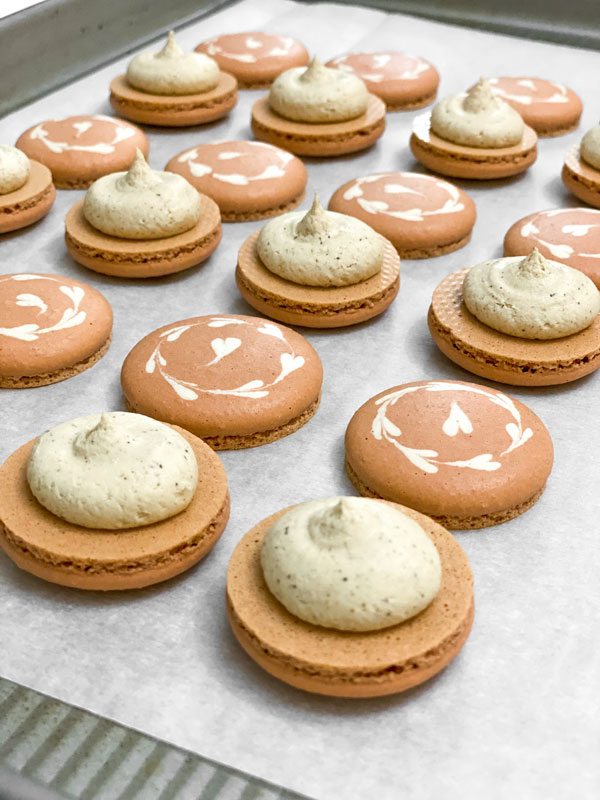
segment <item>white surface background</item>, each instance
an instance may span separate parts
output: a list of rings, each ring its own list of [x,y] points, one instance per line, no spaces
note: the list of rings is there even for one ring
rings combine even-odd
[[[0,556],[0,671],[6,677],[320,799],[463,798],[586,798],[598,795],[599,693],[598,414],[596,374],[565,387],[532,390],[503,388],[538,412],[554,437],[557,460],[544,497],[528,514],[498,528],[456,534],[472,563],[476,581],[476,617],[472,634],[460,656],[439,676],[422,687],[393,698],[354,702],[311,696],[292,689],[265,674],[243,654],[228,629],[223,605],[226,565],[236,543],[250,526],[283,506],[317,496],[355,492],[343,472],[343,433],[352,413],[371,395],[398,383],[433,378],[476,379],[441,357],[427,334],[426,313],[433,287],[449,272],[500,254],[503,234],[517,218],[539,209],[578,204],[558,179],[564,153],[597,119],[597,53],[502,37],[359,8],[301,5],[283,0],[245,1],[181,32],[180,42],[190,48],[209,35],[260,28],[295,35],[324,60],[349,50],[400,49],[427,57],[441,70],[441,95],[463,90],[482,74],[538,75],[566,83],[581,94],[586,108],[581,128],[569,136],[541,141],[539,161],[523,177],[481,184],[460,182],[476,201],[479,217],[469,246],[439,259],[403,262],[401,295],[384,316],[352,329],[305,333],[324,360],[325,380],[322,405],[314,419],[294,435],[265,447],[221,454],[230,480],[233,515],[222,539],[204,563],[179,578],[146,590],[107,596],[64,589],[33,578]],[[261,223],[225,224],[223,241],[208,263],[171,277],[138,282],[102,277],[75,264],[66,253],[62,240],[64,214],[83,192],[60,191],[50,216],[32,228],[5,236],[0,244],[0,272],[45,271],[85,280],[105,293],[115,311],[114,341],[107,356],[87,372],[55,386],[1,393],[0,459],[22,443],[67,418],[106,409],[123,409],[118,379],[121,363],[132,346],[151,329],[189,316],[212,313],[253,313],[238,296],[233,277],[238,247]],[[396,169],[421,170],[406,146],[415,112],[388,115],[387,133],[373,149],[357,156],[308,164],[309,188],[327,201],[336,187],[355,176]],[[110,78],[124,69],[121,61],[41,100],[3,120],[2,140],[11,144],[25,128],[48,117],[111,112],[107,99]],[[250,137],[249,110],[260,92],[245,92],[228,119],[205,127],[177,131],[150,129],[150,165],[161,169],[173,154],[204,141]]]

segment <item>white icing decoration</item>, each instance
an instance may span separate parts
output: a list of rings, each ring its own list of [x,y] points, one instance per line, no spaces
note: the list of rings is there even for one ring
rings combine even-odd
[[[65,142],[58,142],[51,140],[42,122],[31,131],[30,139],[39,140],[51,151],[59,154],[71,150],[97,153],[107,155],[115,151],[115,146],[120,142],[133,136],[136,130],[132,127],[123,125],[121,120],[101,115],[94,115],[93,119],[110,122],[115,125],[114,137],[110,143],[102,142],[92,145],[70,145]],[[77,137],[94,124],[87,121],[71,123],[78,131]],[[63,120],[51,120],[56,123]]]
[[[476,387],[438,381],[432,381],[420,386],[410,386],[379,398],[376,402],[379,408],[372,422],[371,431],[375,439],[387,441],[398,449],[413,465],[427,473],[434,474],[439,471],[439,466],[460,467],[484,471],[494,471],[501,468],[502,464],[490,453],[478,454],[467,460],[451,461],[440,461],[437,450],[414,448],[402,444],[397,440],[403,433],[386,415],[387,408],[394,405],[404,395],[420,391],[463,391],[478,394],[506,410],[514,420],[506,424],[505,429],[510,439],[510,445],[496,457],[500,459],[525,443],[534,435],[530,428],[523,429],[520,412],[509,397],[499,392],[488,391]],[[456,435],[459,429],[469,435],[473,429],[472,423],[456,402],[452,402],[449,416],[441,427],[445,435],[452,437]]]
[[[348,63],[349,55],[338,57],[331,62],[343,71],[355,74],[362,79],[377,83],[387,80],[415,80],[424,72],[431,68],[429,64],[421,58],[407,54],[402,54],[403,59],[412,60],[413,64],[398,72],[385,69],[396,54],[388,53],[376,53],[374,54],[360,54],[363,56],[370,55],[371,64],[368,68],[374,72],[363,72],[353,67]]]
[[[498,86],[498,78],[493,78],[488,81],[492,86],[493,93],[497,96],[506,99],[511,100],[522,105],[530,105],[534,102],[543,103],[568,103],[567,90],[565,86],[552,82],[548,82],[551,86],[555,87],[557,91],[548,98],[542,98],[537,96],[512,94]],[[537,90],[534,81],[527,79],[522,79],[517,81],[518,85],[528,89],[535,94]]]
[[[558,259],[566,260],[574,256],[588,258],[600,258],[600,253],[577,253],[571,245],[564,243],[555,243],[544,240],[539,236],[540,232],[539,228],[531,221],[524,223],[520,230],[520,236],[527,237],[534,235],[535,240],[548,249],[552,256]],[[562,226],[561,230],[564,234],[573,236],[577,238],[586,236],[592,228],[600,227],[600,223],[592,223],[590,224],[569,224]],[[559,214],[570,213],[574,209],[557,209],[551,211],[545,212],[539,216],[553,217]],[[586,209],[577,209],[578,213],[589,211]]]
[[[191,174],[195,177],[201,177],[211,174],[214,179],[224,183],[242,186],[248,185],[252,181],[270,180],[285,177],[286,173],[282,167],[288,164],[294,156],[273,146],[251,142],[250,145],[271,149],[277,157],[281,166],[274,164],[267,165],[262,172],[255,175],[246,175],[239,172],[227,174],[214,172],[212,167],[194,160],[198,157],[198,148],[194,148],[178,156],[178,163],[187,163]],[[252,154],[234,151],[223,151],[217,154],[217,160],[230,160],[247,157],[252,165],[254,161]]]
[[[345,200],[355,199],[359,206],[368,213],[375,214],[383,214],[395,218],[418,222],[424,221],[426,217],[439,214],[455,213],[464,209],[464,204],[460,200],[459,190],[450,183],[425,175],[416,175],[412,173],[402,172],[400,173],[385,173],[356,179],[353,183],[343,194]],[[430,181],[449,195],[448,200],[439,209],[426,210],[416,207],[403,211],[390,211],[390,205],[381,200],[365,200],[362,185],[397,175],[407,179],[415,178]],[[411,193],[424,196],[422,192],[416,191],[397,183],[389,183],[384,186],[384,192],[390,194]]]
[[[29,342],[37,341],[40,335],[77,326],[83,323],[86,318],[86,312],[79,310],[80,305],[85,293],[81,287],[72,287],[60,284],[59,290],[68,297],[72,305],[64,311],[60,320],[51,326],[44,328],[35,323],[27,323],[9,328],[0,327],[0,335]],[[36,295],[24,293],[17,296],[16,305],[21,306],[39,307],[38,315],[46,313],[48,306]],[[0,282],[11,280],[23,281],[28,280],[48,280],[61,284],[61,279],[45,276],[38,276],[31,274],[18,275],[0,278]]]
[[[273,323],[257,320],[261,326],[256,328],[254,322],[232,318],[213,317],[208,323],[200,322],[172,328],[160,334],[159,342],[152,353],[145,366],[146,373],[151,374],[157,372],[173,389],[182,399],[190,401],[198,399],[199,393],[234,396],[255,399],[266,397],[274,386],[284,380],[288,375],[304,366],[305,358],[295,354],[280,328]],[[228,325],[246,325],[255,326],[256,332],[280,339],[290,350],[280,355],[280,371],[274,380],[266,384],[261,379],[255,379],[233,389],[214,389],[202,387],[195,383],[177,378],[166,371],[167,361],[161,350],[163,341],[170,342],[180,338],[188,329],[205,324],[209,327],[224,327]],[[212,349],[216,356],[213,360],[201,365],[207,367],[214,365],[241,346],[244,342],[237,337],[214,338],[210,343]]]
[[[252,53],[244,53],[238,54],[229,52],[224,49],[223,45],[217,43],[217,39],[207,40],[206,44],[209,55],[219,55],[243,63],[256,63],[258,60],[257,56]],[[259,57],[264,58],[280,56],[287,56],[291,51],[295,41],[290,37],[277,37],[280,43],[267,50]],[[255,50],[267,47],[263,42],[249,35],[245,40],[245,45],[248,49]]]

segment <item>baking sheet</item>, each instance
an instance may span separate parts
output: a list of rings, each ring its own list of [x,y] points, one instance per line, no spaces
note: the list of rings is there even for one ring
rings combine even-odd
[[[264,447],[221,454],[230,482],[233,514],[221,542],[198,567],[169,583],[139,591],[107,596],[64,589],[33,578],[0,556],[0,672],[6,677],[285,786],[322,799],[395,798],[580,798],[598,795],[599,694],[598,475],[597,375],[563,387],[531,390],[501,387],[539,413],[555,440],[556,464],[545,495],[526,515],[494,529],[456,534],[473,565],[476,583],[476,617],[472,634],[460,656],[440,675],[423,686],[397,697],[354,702],[307,695],[269,677],[244,655],[228,630],[223,603],[226,567],[233,547],[250,526],[281,507],[313,497],[355,492],[343,472],[343,433],[352,414],[369,396],[398,383],[433,378],[478,380],[441,357],[427,333],[426,313],[433,288],[448,272],[501,254],[503,234],[516,219],[535,210],[579,203],[563,189],[559,176],[564,153],[597,121],[596,88],[588,79],[598,71],[597,53],[499,36],[365,9],[274,0],[246,0],[180,32],[180,44],[189,47],[218,33],[262,29],[295,35],[324,60],[352,49],[400,49],[429,58],[442,73],[440,95],[463,90],[482,74],[538,75],[566,83],[582,95],[585,106],[582,126],[569,136],[540,141],[538,160],[526,175],[498,182],[458,182],[476,201],[479,217],[469,246],[438,259],[403,262],[401,294],[384,316],[354,328],[324,332],[303,331],[322,357],[325,373],[323,401],[315,417],[296,434]],[[102,410],[123,409],[118,372],[126,354],[143,335],[158,327],[190,316],[213,313],[253,313],[239,296],[232,279],[239,245],[264,223],[225,224],[223,241],[208,263],[170,277],[138,282],[105,277],[79,267],[65,252],[62,236],[65,212],[84,193],[60,191],[51,214],[33,228],[5,236],[0,243],[0,272],[45,271],[82,279],[105,293],[115,312],[114,340],[108,354],[93,368],[56,386],[0,393],[0,459],[4,459],[23,442],[67,418]],[[327,202],[334,189],[354,176],[396,169],[422,171],[406,145],[415,112],[390,114],[384,138],[369,152],[336,160],[308,162],[309,188]],[[4,119],[1,140],[9,143],[38,119],[82,113],[110,113],[107,97],[109,80],[124,69],[124,59]],[[243,92],[229,119],[192,130],[149,129],[151,166],[161,169],[173,154],[201,142],[250,136],[249,111],[260,92]]]

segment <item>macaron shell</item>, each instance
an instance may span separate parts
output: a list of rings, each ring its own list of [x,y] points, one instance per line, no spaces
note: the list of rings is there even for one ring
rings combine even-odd
[[[227,437],[246,437],[246,445],[237,440],[234,446],[251,446],[266,443],[261,434],[282,428],[276,439],[292,431],[285,425],[298,418],[307,421],[306,411],[314,412],[318,404],[322,380],[322,366],[317,353],[299,333],[260,318],[235,315],[215,315],[187,319],[162,327],[142,339],[131,351],[124,362],[121,376],[123,391],[131,409],[155,418],[184,427],[214,445],[228,446]]]
[[[135,89],[128,83],[125,75],[120,75],[113,79],[110,85],[110,102],[115,111],[128,119],[146,124],[179,127],[183,127],[203,124],[220,119],[228,113],[237,104],[237,80],[227,73],[221,71],[218,85],[212,90],[197,94],[172,96],[166,95],[155,95]]]
[[[394,301],[399,289],[400,260],[392,245],[386,240],[384,250],[384,261],[380,272],[368,279],[357,284],[343,287],[323,287],[305,286],[291,282],[269,271],[258,256],[257,243],[261,231],[257,231],[246,240],[240,249],[236,274],[236,283],[244,299],[261,313],[284,323],[308,327],[325,328],[341,327],[365,321],[383,312]]]
[[[178,272],[201,263],[215,250],[221,239],[222,231],[218,206],[208,196],[202,196],[200,219],[194,227],[183,233],[161,239],[143,240],[125,239],[107,235],[96,229],[88,222],[83,213],[84,200],[79,200],[68,212],[65,221],[65,242],[67,250],[77,262],[90,269],[100,273],[119,277],[138,278],[149,278]]]
[[[386,103],[387,111],[416,109],[425,106],[435,99],[439,82],[439,74],[434,66],[424,59],[412,55],[390,51],[374,53],[353,53],[335,58],[327,62],[326,66],[354,74],[363,80],[369,92],[381,98]]]
[[[540,494],[545,485],[553,464],[553,445],[547,430],[539,418],[526,406],[496,390],[475,384],[441,380],[417,382],[391,388],[368,400],[353,416],[346,431],[346,456],[350,471],[371,494],[406,505],[454,527],[481,527],[496,523],[495,515],[516,509]]]
[[[562,179],[564,184],[576,197],[594,207],[600,208],[600,172],[584,161],[580,156],[580,148],[577,144],[567,152],[562,172]]]
[[[356,152],[371,146],[385,131],[385,103],[374,95],[370,94],[367,109],[364,114],[351,120],[335,123],[304,123],[288,120],[276,114],[270,109],[268,97],[256,101],[252,108],[252,130],[257,139],[283,148],[298,155],[331,157]]]
[[[230,141],[201,144],[176,155],[167,164],[165,169],[183,176],[200,192],[210,196],[219,206],[223,219],[229,221],[245,221],[278,214],[299,204],[304,196],[307,179],[306,169],[302,161],[287,151],[261,142]]]
[[[494,330],[471,315],[463,302],[462,287],[467,268],[448,275],[434,290],[428,321],[430,332],[438,348],[450,359],[465,369],[484,378],[515,385],[534,386],[556,385],[578,379],[600,368],[600,314],[590,326],[579,333],[553,340],[535,340],[518,338]]]
[[[24,132],[15,144],[31,158],[40,162],[50,168],[56,188],[86,188],[96,179],[111,172],[127,170],[131,165],[138,147],[147,158],[149,150],[149,142],[144,132],[130,123],[115,117],[95,115],[91,116],[75,116],[59,120],[49,120],[38,123]]]
[[[292,67],[303,66],[309,63],[309,54],[305,47],[299,42],[288,36],[259,32],[225,34],[203,42],[194,49],[198,52],[205,53],[216,61],[221,69],[234,75],[237,79],[241,88],[266,88],[283,71]]]
[[[560,136],[577,128],[582,111],[582,101],[576,93],[561,84],[538,78],[517,77],[488,78],[493,93],[513,107],[522,117],[526,124],[533,128],[541,136]]]
[[[584,273],[600,288],[600,211],[588,208],[574,208],[552,209],[531,214],[515,222],[507,232],[504,239],[504,256],[527,256],[535,246],[545,258],[557,260]]]
[[[369,225],[392,243],[403,258],[423,258],[450,252],[464,246],[469,240],[476,217],[475,204],[465,192],[439,177],[407,172],[391,172],[360,177],[346,183],[333,194],[329,204],[331,210],[356,217]]]
[[[2,324],[0,331],[0,385],[8,385],[15,388],[20,384],[33,385],[27,378],[33,376],[52,375],[80,364],[100,351],[108,348],[113,320],[110,304],[100,292],[85,283],[57,275],[22,273],[0,277],[0,317]]]
[[[413,132],[410,139],[410,146],[414,156],[425,166],[435,172],[454,177],[482,180],[494,179],[516,175],[526,170],[537,159],[537,135],[534,130],[526,125],[521,142],[514,146],[498,148],[476,148],[452,143],[438,136],[430,130],[430,112],[416,118],[413,123]]]
[[[217,541],[225,527],[229,514],[229,499],[225,472],[219,459],[210,448],[186,431],[177,429],[193,448],[199,466],[199,484],[190,505],[182,512],[166,520],[138,528],[119,531],[85,528],[66,522],[45,509],[30,492],[26,476],[27,462],[36,439],[24,445],[11,455],[0,469],[0,546],[21,568],[45,580],[71,587],[104,591],[144,587],[170,578],[189,568],[203,557]]]
[[[291,615],[268,590],[260,567],[260,547],[266,532],[289,508],[279,512],[264,520],[247,533],[235,549],[229,565],[227,583],[227,611],[232,628],[241,645],[257,663],[277,678],[306,691],[341,697],[376,697],[403,691],[421,683],[436,674],[454,658],[468,637],[473,617],[473,578],[466,555],[453,537],[436,523],[411,509],[399,508],[420,524],[436,544],[442,563],[442,583],[438,595],[423,612],[401,624],[386,629],[365,633],[342,632],[313,625]]]
[[[50,170],[42,164],[30,158],[30,172],[27,182],[20,188],[12,192],[0,196],[0,234],[22,228],[34,223],[46,215],[54,203],[56,193]]]

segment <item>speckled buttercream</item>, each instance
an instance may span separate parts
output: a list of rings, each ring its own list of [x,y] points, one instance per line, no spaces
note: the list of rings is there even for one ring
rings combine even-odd
[[[173,516],[186,508],[192,500],[198,481],[197,463],[192,449],[182,436],[168,426],[146,416],[122,412],[111,412],[80,417],[61,424],[44,433],[35,445],[28,462],[27,477],[31,491],[40,503],[55,515],[72,523],[86,527],[115,530],[147,525]]]
[[[600,126],[595,126],[585,133],[582,139],[580,147],[580,153],[582,160],[596,169],[600,170]]]
[[[430,604],[439,590],[441,579],[441,563],[436,547],[418,523],[397,509],[368,498],[334,497],[300,504],[286,513],[267,531],[261,552],[261,560],[264,576],[269,589],[291,614],[313,624],[349,631],[371,631],[397,624],[415,616]]]
[[[7,145],[0,145],[0,196],[17,190],[24,186],[28,179],[30,170],[28,157],[20,149]]]

